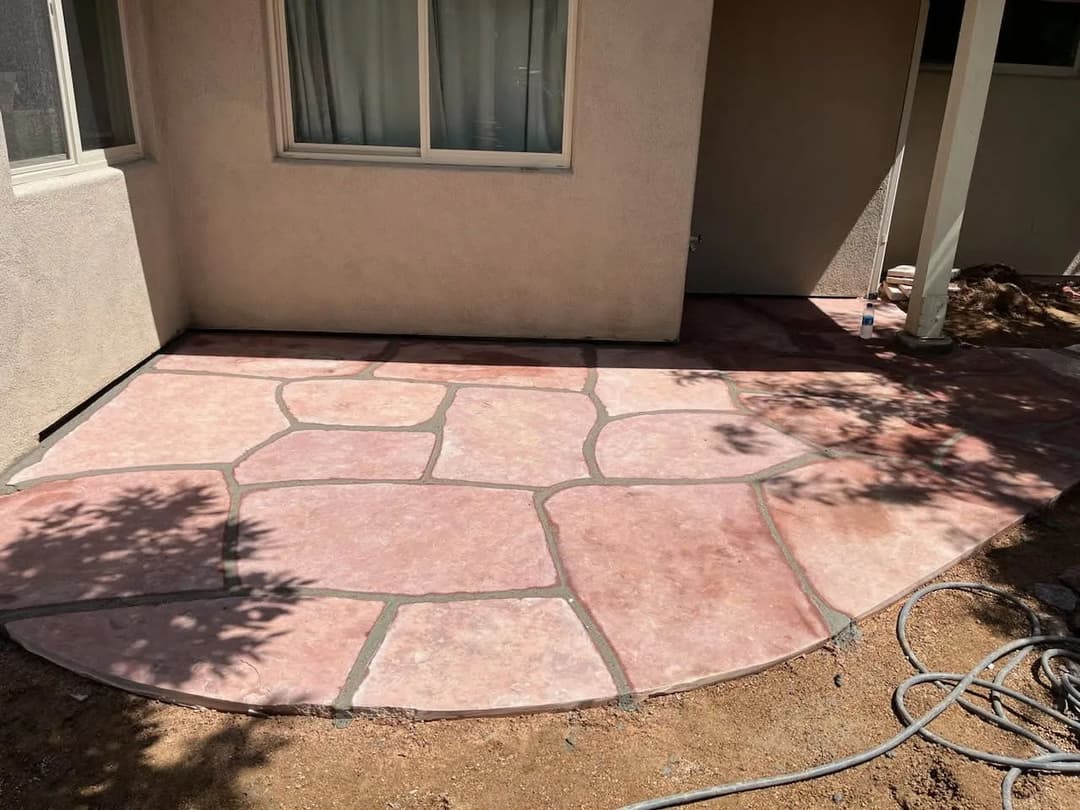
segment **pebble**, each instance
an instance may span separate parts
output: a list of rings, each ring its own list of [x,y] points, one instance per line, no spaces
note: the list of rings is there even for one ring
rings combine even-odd
[[[835,804],[839,804],[843,802],[845,797],[843,792],[837,792],[832,795],[832,800]]]
[[[841,673],[837,673],[834,677],[833,681],[835,686],[839,688],[843,686],[844,682],[844,675]]]
[[[1071,589],[1061,585],[1040,583],[1033,586],[1031,592],[1037,599],[1047,605],[1063,612],[1070,613],[1077,608],[1077,595]]]

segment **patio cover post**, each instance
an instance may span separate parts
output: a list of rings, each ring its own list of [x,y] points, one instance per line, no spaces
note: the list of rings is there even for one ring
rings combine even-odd
[[[966,0],[963,20],[923,226],[905,332],[921,341],[942,339],[948,300],[948,287],[955,260],[991,79],[1006,0]]]

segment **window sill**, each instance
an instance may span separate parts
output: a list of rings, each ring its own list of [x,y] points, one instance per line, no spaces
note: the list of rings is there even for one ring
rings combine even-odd
[[[1006,63],[995,63],[993,75],[1001,75],[1024,76],[1038,78],[1057,78],[1074,79],[1080,77],[1080,66],[1065,66],[1029,65]],[[952,74],[953,66],[949,64],[923,62],[920,67],[922,71]]]
[[[323,164],[330,163],[338,165],[363,164],[389,165],[436,168],[459,168],[553,172],[568,172],[571,167],[570,156],[565,154],[475,152],[452,150],[440,150],[425,157],[408,150],[388,150],[384,153],[347,150],[332,147],[325,149],[312,145],[304,145],[277,151],[277,159],[289,162],[315,162]]]
[[[29,167],[22,169],[13,167],[11,171],[11,181],[13,186],[20,186],[39,181],[75,175],[113,167],[120,167],[148,159],[148,156],[137,147],[121,147],[114,151],[92,157],[86,157],[80,162],[68,161]]]

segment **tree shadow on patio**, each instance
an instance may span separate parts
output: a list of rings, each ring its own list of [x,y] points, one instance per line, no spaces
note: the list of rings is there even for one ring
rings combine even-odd
[[[277,589],[271,598],[223,588],[222,558],[228,501],[219,491],[188,480],[171,486],[122,484],[93,499],[67,482],[53,482],[0,500],[0,621],[12,637],[77,670],[81,666],[116,681],[151,682],[165,694],[198,680],[203,690],[247,688],[260,698],[258,672],[268,648],[281,641],[280,621],[294,610],[296,581],[244,583],[254,589]],[[0,709],[0,806],[31,808],[219,808],[242,803],[236,779],[288,743],[264,734],[252,741],[253,721],[241,718],[209,736],[189,735],[182,751],[160,749],[162,706],[74,676],[28,655],[6,639],[0,642]],[[263,527],[249,524],[242,527],[248,536],[263,537]],[[221,597],[195,602],[196,595]]]

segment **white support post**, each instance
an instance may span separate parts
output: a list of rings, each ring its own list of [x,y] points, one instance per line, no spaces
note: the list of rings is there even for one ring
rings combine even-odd
[[[920,340],[936,340],[942,337],[948,301],[948,287],[954,263],[976,156],[1006,0],[967,0],[921,237],[914,283],[906,324],[908,334]]]

